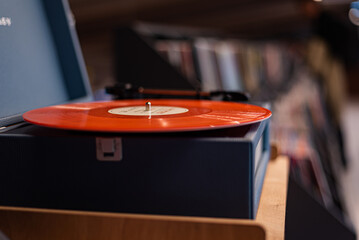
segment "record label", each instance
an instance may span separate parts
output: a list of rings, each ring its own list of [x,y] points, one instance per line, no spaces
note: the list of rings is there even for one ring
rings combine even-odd
[[[168,106],[154,106],[149,110],[145,110],[147,109],[143,106],[133,106],[129,107],[126,107],[116,108],[108,110],[109,113],[113,114],[129,116],[161,116],[179,114],[183,113],[188,112],[187,108]]]

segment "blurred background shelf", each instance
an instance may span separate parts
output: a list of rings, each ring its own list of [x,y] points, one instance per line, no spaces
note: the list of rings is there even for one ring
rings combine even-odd
[[[333,41],[347,49],[355,55],[354,47],[359,48],[350,38],[350,33],[356,32],[356,28],[349,21],[347,17],[350,1],[346,0],[325,0],[321,3],[305,0],[277,0],[271,1],[257,0],[253,1],[247,0],[226,0],[222,1],[212,0],[208,1],[198,0],[194,1],[186,0],[167,1],[163,0],[138,0],[134,1],[128,0],[119,1],[111,0],[70,0],[70,5],[74,14],[81,43],[93,86],[97,89],[114,82],[115,68],[113,61],[114,41],[116,29],[120,26],[128,26],[138,21],[175,26],[191,27],[214,30],[243,39],[287,39],[291,41],[306,40],[310,38],[316,30],[316,26],[327,23],[329,29],[333,29],[334,34],[349,34]],[[348,92],[356,96],[359,91],[359,84],[355,81],[359,67],[357,60],[355,64],[347,68]],[[323,11],[331,17],[326,19],[320,17]],[[338,32],[338,28],[343,30]]]
[[[166,0],[138,0],[134,1],[126,0],[121,1],[111,0],[104,0],[100,1],[96,0],[87,1],[81,0],[71,0],[70,4],[76,18],[80,34],[85,33],[89,33],[100,30],[111,30],[112,26],[127,25],[135,21],[140,21],[196,27],[200,27],[221,29],[228,32],[240,34],[244,37],[265,37],[286,36],[289,34],[298,34],[299,30],[310,26],[310,20],[305,11],[304,1],[300,0],[275,0],[271,1],[257,0],[253,1],[247,0],[226,0],[222,1],[212,0],[207,1],[201,0],[194,1],[186,0],[164,1]],[[325,9],[344,18],[347,15],[348,5],[351,1],[345,0],[328,0],[323,2]]]

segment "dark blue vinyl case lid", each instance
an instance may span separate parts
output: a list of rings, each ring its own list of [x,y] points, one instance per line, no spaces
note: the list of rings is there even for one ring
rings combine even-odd
[[[88,80],[74,27],[72,16],[66,1],[60,0],[1,0],[0,5],[0,122],[0,127],[12,122],[11,120],[28,110],[40,107],[84,99],[91,100],[91,93]]]

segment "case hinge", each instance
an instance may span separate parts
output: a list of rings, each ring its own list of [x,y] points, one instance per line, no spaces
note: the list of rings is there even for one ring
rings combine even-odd
[[[118,161],[122,160],[122,139],[120,138],[111,138],[97,137],[96,140],[96,149],[97,159],[100,161]]]

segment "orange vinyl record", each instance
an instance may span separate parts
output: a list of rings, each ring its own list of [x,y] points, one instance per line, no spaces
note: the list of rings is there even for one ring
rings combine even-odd
[[[124,100],[104,102],[75,103],[45,107],[27,112],[23,115],[24,120],[33,124],[47,127],[71,130],[107,132],[131,132],[135,133],[146,132],[163,132],[192,131],[214,129],[232,127],[258,122],[271,117],[271,112],[264,108],[254,105],[230,102],[225,102],[205,100],[162,100]]]

